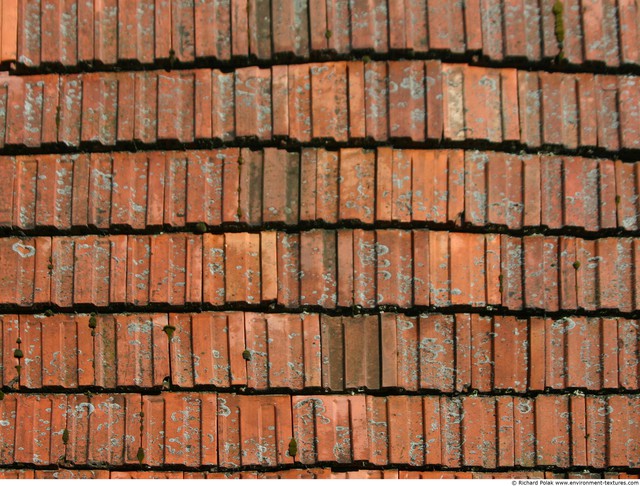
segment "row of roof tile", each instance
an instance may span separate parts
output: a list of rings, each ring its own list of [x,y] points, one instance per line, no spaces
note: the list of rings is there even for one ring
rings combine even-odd
[[[256,227],[265,224],[291,226],[302,224],[378,223],[431,224],[483,227],[488,225],[516,230],[529,226],[556,230],[568,227],[592,231],[620,229],[635,231],[639,229],[640,164],[600,159],[455,150],[401,150],[384,147],[375,151],[359,149],[326,150],[307,147],[296,153],[269,147],[259,151],[240,149],[177,152],[101,153],[70,155],[0,156],[0,167],[8,190],[0,194],[0,227],[27,230],[42,228],[61,230],[96,228],[102,230],[111,229],[180,228],[238,223]]]
[[[57,469],[53,470],[39,469],[0,469],[0,479],[509,479],[513,478],[528,479],[639,479],[640,475],[621,472],[572,472],[562,473],[549,471],[523,470],[509,472],[445,471],[426,471],[387,469],[375,470],[333,471],[329,468],[312,468],[306,467],[302,469],[289,469],[277,471],[206,472],[158,471],[120,471],[101,469]]]
[[[328,390],[399,388],[410,391],[467,392],[473,389],[482,392],[509,391],[521,393],[582,388],[586,390],[640,390],[640,354],[638,320],[574,317],[558,319],[530,317],[425,314],[415,317],[390,313],[369,316],[335,317],[319,314],[279,314],[206,312],[194,314],[134,314],[29,316],[0,315],[0,385],[9,389],[72,389],[91,387],[114,390],[120,387],[145,389],[211,387],[221,388],[246,387],[253,390],[322,388]]]
[[[346,62],[276,66],[269,68],[247,67],[228,72],[206,69],[167,72],[161,71],[51,75],[0,78],[0,115],[0,146],[38,147],[57,143],[76,148],[82,143],[110,147],[122,142],[152,144],[160,141],[187,142],[215,139],[221,141],[250,138],[265,141],[281,138],[303,143],[315,140],[353,141],[368,138],[381,142],[401,138],[416,142],[480,140],[493,143],[518,142],[528,147],[561,146],[570,149],[594,147],[606,150],[640,149],[640,77],[551,73],[475,67],[462,64],[442,64],[438,61],[392,61],[388,62]]]
[[[231,468],[301,464],[366,462],[377,465],[395,465],[498,468],[503,467],[576,466],[637,468],[640,443],[640,397],[620,395],[541,395],[534,398],[504,396],[481,397],[326,395],[300,396],[165,392],[159,395],[118,394],[74,395],[47,394],[41,395],[7,394],[0,403],[0,464],[100,466],[146,465],[156,467],[184,466],[189,467],[216,466]]]
[[[127,304],[131,306],[205,304],[216,306],[235,303],[251,304],[271,303],[291,308],[305,306],[374,308],[381,305],[407,308],[415,306],[448,307],[452,306],[503,307],[513,310],[542,309],[549,311],[584,309],[590,311],[606,309],[631,312],[637,309],[640,301],[640,239],[611,237],[592,240],[574,237],[512,236],[421,230],[315,230],[292,233],[269,231],[257,233],[127,235],[67,237],[0,238],[0,303],[28,307],[36,304],[69,308],[80,304],[101,308],[114,304]]]
[[[472,0],[464,3],[439,0],[401,2],[329,0],[324,1],[250,0],[218,2],[211,0],[192,2],[149,0],[96,2],[23,0],[3,0],[2,7],[8,18],[2,24],[2,60],[16,60],[30,68],[52,63],[74,66],[80,63],[110,65],[124,61],[149,64],[172,59],[188,63],[201,58],[229,61],[241,59],[269,60],[284,57],[306,58],[324,52],[346,55],[356,50],[384,54],[391,52],[421,54],[437,51],[458,54],[480,54],[496,62],[506,59],[547,60],[560,55],[572,64],[596,63],[608,66],[639,64],[640,10],[634,0],[563,1],[564,7],[558,11],[551,0],[540,2],[517,0],[508,2]]]

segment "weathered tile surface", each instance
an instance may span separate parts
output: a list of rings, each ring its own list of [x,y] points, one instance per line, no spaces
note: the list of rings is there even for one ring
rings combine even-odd
[[[240,478],[435,479],[439,478],[636,479],[640,461],[640,345],[638,319],[640,304],[640,80],[640,9],[634,0],[405,0],[198,0],[0,0],[0,170],[5,182],[0,201],[0,479],[206,479]]]

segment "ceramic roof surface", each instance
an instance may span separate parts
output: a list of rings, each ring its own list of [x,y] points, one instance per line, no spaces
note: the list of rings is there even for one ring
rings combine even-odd
[[[640,7],[635,0],[198,0],[0,0],[0,171],[5,184],[0,197],[0,478],[638,478],[640,474]]]

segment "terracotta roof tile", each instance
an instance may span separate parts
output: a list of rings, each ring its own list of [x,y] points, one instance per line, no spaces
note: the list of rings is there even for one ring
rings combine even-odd
[[[390,469],[378,470],[355,469],[345,472],[336,472],[329,468],[320,468],[290,469],[277,471],[213,472],[161,471],[110,471],[103,469],[67,469],[60,468],[51,470],[0,469],[0,476],[4,479],[148,479],[336,479],[490,479],[542,479],[546,478],[557,479],[567,478],[576,479],[637,479],[638,475],[620,472],[588,473],[571,472],[567,474],[538,470],[521,470],[510,472],[470,472],[430,470],[426,471]]]
[[[226,303],[244,303],[252,306],[271,301],[286,307],[311,306],[335,307],[355,305],[367,308],[389,305],[407,308],[417,305],[438,307],[463,306],[502,306],[509,309],[584,310],[608,309],[631,313],[636,305],[636,238],[609,237],[592,240],[575,237],[513,236],[419,230],[314,230],[291,234],[267,232],[255,233],[230,233],[204,236],[180,233],[147,236],[121,235],[106,236],[7,238],[0,240],[0,257],[4,263],[6,281],[19,281],[19,286],[5,289],[0,296],[0,304],[26,307],[37,304],[69,308],[86,304],[100,308],[113,304],[181,306],[187,303],[219,305]],[[337,271],[337,264],[344,262],[353,257],[354,273]],[[221,272],[231,276],[221,288]],[[357,281],[362,273],[369,282]],[[457,265],[448,263],[453,257]]]
[[[7,106],[7,131],[0,143],[7,146],[37,147],[60,142],[76,147],[79,143],[110,147],[119,142],[193,142],[199,139],[248,139],[267,140],[275,135],[273,115],[277,106],[277,135],[301,142],[311,139],[343,142],[364,135],[378,141],[407,138],[415,142],[444,139],[448,141],[481,140],[499,144],[514,141],[533,148],[541,146],[562,146],[568,149],[593,146],[609,151],[638,148],[635,126],[638,115],[636,78],[631,76],[583,75],[484,68],[459,64],[441,64],[436,61],[364,62],[364,84],[355,85],[355,98],[347,103],[347,86],[351,87],[351,70],[358,67],[358,63],[309,64],[291,68],[287,85],[288,115],[280,109],[285,98],[284,86],[278,84],[272,89],[273,76],[283,79],[282,69],[250,67],[236,69],[229,78],[215,70],[131,73],[99,73],[13,77],[2,80],[6,93],[1,102]],[[193,104],[190,100],[207,89],[211,86],[211,103]],[[308,77],[309,90],[296,91],[296,76]],[[223,76],[225,90],[234,92],[233,98],[216,92]],[[66,114],[82,109],[82,127],[79,119]],[[399,121],[408,119],[412,122],[401,130]],[[411,103],[400,101],[407,89]],[[146,96],[157,97],[157,101],[145,101]],[[79,79],[81,86],[71,88]],[[584,115],[597,111],[596,117]],[[59,102],[59,84],[63,88]],[[426,75],[426,85],[419,81]],[[365,104],[356,104],[361,97]]]
[[[5,179],[0,211],[0,478],[341,478],[449,478],[624,479],[637,477],[639,454],[638,234],[639,168],[638,6],[631,0],[560,1],[494,0],[388,2],[381,0],[183,2],[147,0],[101,2],[0,0],[0,101],[0,168]]]
[[[25,389],[77,389],[82,387],[159,389],[171,385],[189,389],[199,385],[227,389],[237,385],[259,390],[324,388],[330,390],[398,388],[411,391],[430,390],[448,393],[476,390],[487,393],[499,390],[521,393],[551,389],[561,391],[566,388],[598,391],[608,389],[637,390],[639,386],[637,320],[572,316],[558,319],[534,317],[422,314],[419,318],[385,312],[380,316],[336,317],[314,314],[284,314],[207,312],[195,314],[145,314],[25,316],[2,315],[3,340],[3,386]],[[24,350],[22,358],[14,358],[14,349]]]
[[[559,56],[574,65],[591,64],[615,67],[639,62],[637,45],[638,27],[638,9],[633,2],[624,1],[617,7],[606,1],[596,1],[578,12],[568,5],[556,14],[548,3],[541,5],[518,1],[505,3],[473,1],[464,8],[456,4],[435,0],[408,4],[404,9],[378,2],[357,2],[350,6],[343,2],[302,2],[293,6],[279,1],[270,6],[246,1],[219,5],[209,1],[192,5],[139,1],[113,5],[109,8],[54,1],[49,4],[47,15],[41,15],[39,4],[27,2],[19,7],[15,1],[5,0],[3,9],[6,13],[2,20],[2,61],[17,60],[26,66],[35,67],[45,64],[72,66],[82,63],[105,65],[130,62],[146,64],[159,63],[192,62],[197,59],[214,59],[222,62],[238,59],[264,60],[308,57],[325,51],[340,54],[367,51],[382,55],[391,52],[406,52],[419,55],[433,52],[469,55],[478,52],[492,61],[515,60],[542,61]],[[562,33],[556,33],[556,18],[562,19]],[[18,12],[24,21],[18,24]]]
[[[636,231],[638,189],[636,163],[573,156],[523,155],[473,150],[411,150],[382,147],[376,150],[344,149],[338,151],[310,148],[295,153],[269,147],[263,150],[231,149],[130,153],[124,152],[70,155],[2,156],[0,162],[13,189],[0,198],[0,226],[26,230],[68,230],[86,228],[139,230],[164,227],[196,228],[199,223],[214,227],[223,223],[240,223],[251,226],[270,224],[296,226],[302,222],[335,224],[344,222],[421,224],[428,223],[481,227],[489,226],[517,230],[528,227],[553,229],[576,228],[589,232],[616,229]]]

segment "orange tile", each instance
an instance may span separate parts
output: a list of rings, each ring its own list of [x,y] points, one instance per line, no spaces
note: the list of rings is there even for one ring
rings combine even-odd
[[[515,422],[514,401],[513,397],[505,396],[495,397],[495,402],[496,406],[495,410],[497,418],[495,430],[497,459],[495,463],[497,467],[513,467],[515,464]]]
[[[388,418],[387,407],[388,397],[374,396],[367,395],[366,400],[366,410],[368,421],[368,445],[370,453],[370,461],[376,465],[387,465],[390,459],[389,454],[389,443]]]
[[[293,458],[288,455],[288,445],[294,433],[291,420],[292,414],[290,397],[285,395],[245,396],[226,394],[218,394],[218,425],[219,463],[221,467],[262,466],[273,466],[293,463]],[[302,439],[298,438],[299,450]]]
[[[312,124],[311,128],[312,138],[317,139],[330,139],[339,142],[347,141],[348,133],[347,86],[348,85],[346,63],[324,63],[322,64],[311,64],[310,69],[311,95],[311,116]]]
[[[19,347],[24,350],[24,359],[22,363],[22,370],[21,385],[30,388],[39,388],[45,386],[62,386],[66,388],[76,388],[78,384],[78,374],[85,374],[89,377],[94,369],[81,370],[80,355],[83,351],[77,349],[76,336],[78,332],[74,321],[67,316],[59,315],[41,319],[36,317],[22,316],[21,332],[23,344]],[[91,356],[82,357],[92,359],[93,349],[89,350],[85,347],[84,352],[90,352]],[[86,384],[93,385],[92,379]],[[90,367],[92,363],[85,361]]]
[[[251,225],[258,225],[262,222],[263,210],[263,156],[262,152],[258,152],[247,149],[241,149],[238,161],[239,169],[238,210],[236,220],[240,222],[247,223]]]
[[[75,238],[65,237],[59,238],[52,238],[51,259],[51,264],[53,267],[51,270],[51,302],[55,305],[62,307],[70,307],[73,303],[73,292],[75,261],[75,248],[77,241]]]
[[[255,137],[261,140],[268,140],[272,136],[271,113],[270,70],[248,67],[235,70],[236,133],[237,137]]]
[[[273,19],[280,19],[283,25],[289,26],[286,30],[278,28],[272,29],[273,49],[274,53],[279,53],[299,56],[303,56],[309,54],[309,5],[305,3],[299,6],[295,6],[283,0],[277,0],[273,3],[272,10]],[[293,36],[291,29],[293,29]]]
[[[243,319],[237,330],[240,334],[233,333],[236,318],[228,314],[217,314],[201,313],[192,315],[192,337],[194,360],[194,381],[196,385],[212,385],[220,387],[228,387],[240,379],[239,383],[246,384],[246,366],[243,359],[232,359],[232,355],[241,357],[243,352],[246,348],[244,334],[244,324]],[[233,367],[238,364],[238,368]]]
[[[134,140],[144,143],[153,143],[157,141],[158,109],[158,78],[157,73],[145,72],[137,72],[135,82],[135,96],[136,102],[134,112]]]
[[[380,349],[379,320],[377,316],[360,316],[351,318],[343,317],[345,354],[344,359],[344,385],[345,389],[366,387],[371,390],[380,388]]]
[[[164,379],[169,376],[168,349],[168,337],[164,329],[169,323],[166,315],[160,314],[152,315],[140,314],[136,315],[115,315],[116,351],[118,360],[117,373],[117,386],[136,386],[146,388],[161,386]]]
[[[463,466],[477,466],[489,469],[497,467],[497,450],[498,440],[496,415],[498,411],[496,405],[496,399],[492,397],[466,397],[462,400],[464,417],[462,423],[464,441],[462,446]],[[503,417],[499,416],[498,421]]]
[[[238,233],[230,233],[225,235],[225,246],[224,250],[225,260],[225,302],[236,302],[259,303],[261,298],[260,263],[260,238],[258,234]]]
[[[377,275],[376,290],[378,295],[377,300],[378,305],[394,304],[400,307],[411,307],[413,300],[413,280],[412,237],[411,232],[399,230],[376,230],[376,257]]]
[[[355,396],[296,396],[292,398],[294,434],[298,443],[299,461],[305,464],[311,464],[316,462],[333,461],[340,463],[350,463],[354,461],[368,460],[369,454],[366,427],[366,407],[364,395]]]
[[[454,344],[455,322],[453,316],[439,315],[423,315],[419,317],[419,344],[420,388],[439,390],[443,392],[453,392],[455,376],[454,357]]]
[[[518,465],[526,467],[532,467],[537,464],[536,459],[535,417],[534,399],[522,397],[514,397],[513,401],[514,421],[514,465]]]
[[[534,374],[528,370],[534,364],[533,351],[529,356],[529,349],[533,349],[534,338],[533,334],[534,325],[528,321],[509,316],[493,317],[493,337],[492,341],[493,351],[493,388],[498,389],[510,389],[516,392],[526,392],[529,388],[528,376]],[[528,337],[531,331],[532,336]]]
[[[300,162],[297,154],[271,148],[265,148],[264,153],[264,167],[263,172],[264,184],[262,206],[262,221],[266,222],[293,225],[297,224],[299,220],[299,200]],[[321,197],[326,196],[321,193]]]
[[[471,317],[471,364],[470,368],[471,376],[471,387],[482,392],[487,392],[491,390],[493,385],[492,380],[494,372],[494,358],[495,338],[496,332],[492,318],[488,316],[480,316],[473,314]]]
[[[249,386],[254,379],[257,387],[262,383],[264,388],[278,388],[301,389],[305,387],[304,374],[306,361],[319,365],[320,361],[312,356],[305,356],[303,352],[305,341],[315,338],[303,332],[303,322],[299,316],[293,315],[266,315],[263,319],[266,325],[268,334],[264,334],[264,343],[256,343],[261,336],[256,336],[257,332],[252,333],[253,343],[247,346],[250,351],[254,351],[252,359],[248,364],[248,369],[250,375]],[[255,369],[262,360],[260,354],[267,354],[264,370]],[[266,381],[262,382],[260,370],[265,376]]]
[[[606,446],[609,432],[607,425],[611,411],[607,397],[593,396],[586,396],[586,403],[587,439],[587,462],[593,467],[600,468],[604,467],[608,464],[610,459],[607,455],[606,450]]]
[[[23,433],[16,434],[14,462],[18,462],[38,465],[49,464],[57,461],[60,456],[64,455],[65,447],[61,439],[61,435],[66,425],[67,396],[63,395],[24,395],[17,400],[16,419],[16,424],[24,424]]]
[[[300,301],[302,305],[322,306],[326,308],[335,308],[337,301],[336,289],[337,285],[337,272],[336,235],[335,231],[319,230],[300,233]]]
[[[558,467],[567,467],[572,463],[569,454],[570,431],[569,414],[569,401],[567,396],[540,395],[535,400],[535,409],[536,417],[545,417],[544,422],[536,420],[536,443],[537,465],[554,465]]]
[[[393,139],[409,139],[417,142],[424,141],[426,136],[425,122],[427,118],[427,110],[425,94],[425,63],[410,61],[399,61],[389,64],[389,136]],[[400,27],[392,30],[400,31]]]

